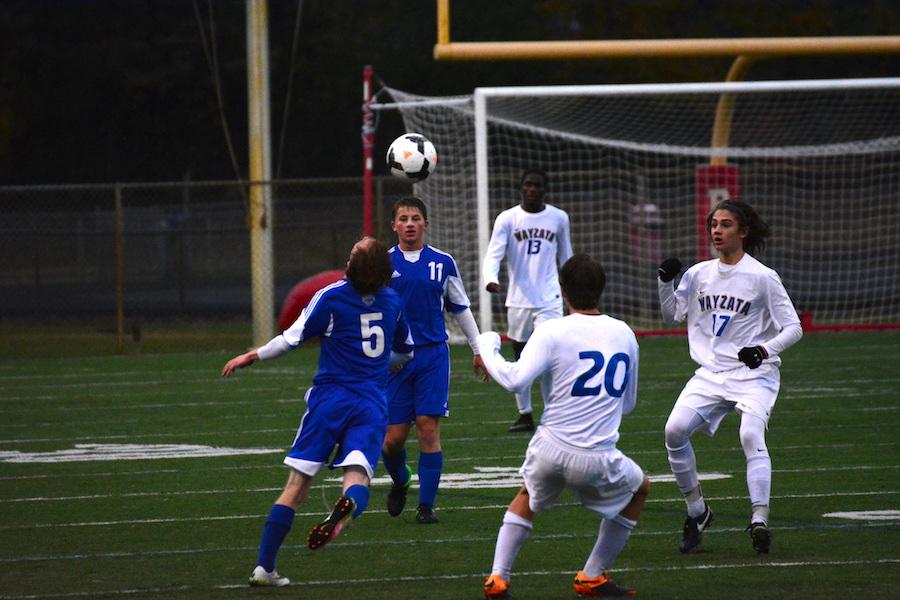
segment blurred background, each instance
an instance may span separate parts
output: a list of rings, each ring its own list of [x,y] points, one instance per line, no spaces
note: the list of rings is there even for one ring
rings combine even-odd
[[[117,223],[124,253],[125,317],[135,345],[145,336],[149,323],[226,319],[242,332],[251,304],[246,182],[248,175],[247,24],[245,3],[234,0],[4,0],[0,5],[0,169],[0,356],[18,353],[21,340],[59,319],[108,333],[115,317]],[[625,59],[566,61],[436,62],[431,56],[436,37],[436,5],[431,0],[268,0],[274,225],[273,233],[275,297],[277,305],[299,280],[324,270],[342,268],[348,248],[362,230],[361,94],[363,66],[373,66],[377,83],[423,95],[469,94],[476,86],[723,81],[733,58]],[[452,41],[550,40],[893,35],[900,33],[900,4],[892,1],[789,0],[769,1],[647,0],[597,2],[584,0],[452,0]],[[748,80],[884,76],[899,74],[897,55],[770,59],[752,67]],[[411,186],[386,175],[382,157],[389,142],[404,131],[398,114],[383,111],[376,122],[374,219],[378,235],[389,237],[387,206]]]

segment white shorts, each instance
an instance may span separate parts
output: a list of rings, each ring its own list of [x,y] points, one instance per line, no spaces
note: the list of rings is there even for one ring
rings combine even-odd
[[[762,419],[767,427],[770,416],[775,404],[780,386],[780,372],[777,366],[770,364],[764,364],[757,369],[752,370],[746,367],[720,373],[714,373],[702,367],[697,369],[694,376],[689,380],[674,405],[692,408],[707,422],[697,429],[711,436],[715,433],[724,417],[731,412],[749,413]]]
[[[529,443],[524,462],[519,472],[523,476],[529,496],[529,508],[536,513],[552,508],[562,491],[567,488],[571,489],[584,507],[600,514],[605,518],[613,518],[626,507],[643,482],[644,474],[638,465],[615,447],[603,450],[587,450],[571,446],[555,438],[543,427],[539,427]]]
[[[537,308],[508,307],[507,310],[508,337],[512,340],[520,342],[525,342],[530,338],[535,326],[545,321],[563,316],[563,308],[561,303],[560,303]]]

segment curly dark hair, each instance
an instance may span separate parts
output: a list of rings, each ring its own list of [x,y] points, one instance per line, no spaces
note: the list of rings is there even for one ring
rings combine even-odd
[[[564,263],[559,272],[559,278],[560,284],[572,308],[580,310],[590,310],[598,307],[601,295],[605,287],[605,270],[601,264],[586,254],[575,254]]]
[[[743,201],[734,199],[720,202],[712,209],[707,218],[707,233],[710,234],[713,215],[719,210],[726,210],[732,213],[738,222],[740,229],[746,229],[747,234],[743,241],[743,250],[752,256],[756,251],[765,249],[766,239],[770,234],[769,226],[758,214],[751,205]]]
[[[347,265],[346,276],[356,291],[363,295],[373,294],[390,283],[393,271],[387,247],[383,242],[371,237],[363,237],[355,246]]]

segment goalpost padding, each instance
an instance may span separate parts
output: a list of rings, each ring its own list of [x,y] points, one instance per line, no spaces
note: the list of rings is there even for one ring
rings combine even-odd
[[[440,158],[436,172],[415,189],[429,207],[430,243],[455,255],[483,329],[505,330],[503,298],[485,293],[479,269],[494,217],[519,201],[519,175],[524,168],[539,167],[550,174],[547,200],[570,213],[574,251],[592,254],[606,266],[608,282],[600,308],[641,330],[661,330],[654,273],[660,260],[675,255],[688,265],[711,256],[704,230],[705,213],[716,200],[738,197],[754,205],[773,230],[761,260],[779,272],[800,313],[828,327],[897,326],[900,315],[900,78],[766,82],[480,88],[471,96],[429,98],[387,89],[397,104],[380,104],[377,108],[400,108],[407,131],[420,131],[435,143]],[[731,104],[730,123],[723,147],[712,148],[717,109],[723,100]]]

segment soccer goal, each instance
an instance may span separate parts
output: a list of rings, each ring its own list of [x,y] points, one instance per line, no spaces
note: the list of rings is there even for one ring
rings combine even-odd
[[[900,78],[719,83],[478,88],[472,96],[426,97],[386,88],[375,107],[400,109],[406,130],[424,133],[438,148],[439,164],[435,173],[415,188],[430,210],[430,242],[456,256],[482,329],[505,330],[504,299],[487,295],[480,280],[481,263],[496,214],[519,202],[519,175],[524,168],[537,167],[549,174],[548,201],[570,213],[573,248],[601,259],[609,278],[600,308],[644,331],[661,331],[655,281],[656,267],[663,257],[678,256],[686,265],[711,257],[703,225],[711,205],[721,199],[740,198],[755,206],[773,230],[767,248],[758,258],[778,271],[807,325],[831,328],[879,328],[900,325]]]

